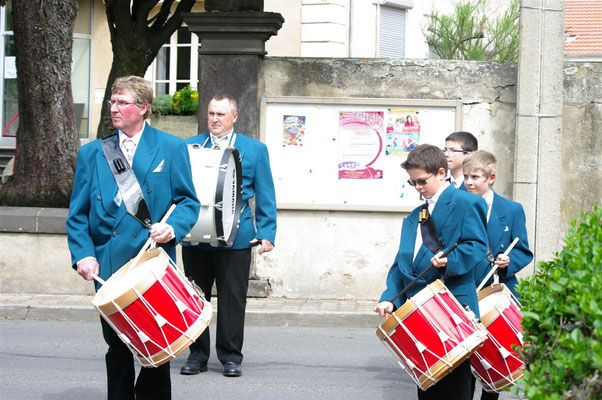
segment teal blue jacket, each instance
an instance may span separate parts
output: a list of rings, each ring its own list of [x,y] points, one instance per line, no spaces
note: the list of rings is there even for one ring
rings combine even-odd
[[[445,250],[457,242],[459,246],[447,256],[448,262],[445,268],[433,268],[402,296],[393,303],[398,309],[406,300],[437,279],[443,279],[444,283],[460,303],[468,306],[479,317],[479,312],[473,270],[485,257],[487,250],[486,221],[487,206],[485,200],[479,196],[457,189],[450,185],[441,194],[431,215],[436,231]],[[379,301],[390,301],[423,271],[430,266],[430,260],[434,255],[423,243],[413,261],[413,257],[418,223],[418,215],[422,206],[418,206],[403,220],[399,250],[389,271],[386,282],[386,288]]]
[[[131,259],[135,257],[149,237],[149,230],[127,213],[123,201],[118,205],[115,199],[118,191],[118,187],[101,147],[101,140],[97,139],[81,147],[77,157],[75,177],[66,226],[68,234],[68,243],[71,254],[71,261],[74,268],[77,261],[90,256],[95,257],[100,265],[99,277],[105,280]],[[175,244],[180,242],[196,223],[200,207],[193,184],[187,147],[183,140],[156,129],[147,124],[143,132],[133,160],[133,170],[141,188],[152,218],[153,223],[159,222],[173,202],[176,208],[166,222],[173,227],[176,239],[162,246],[175,262],[176,258]]]
[[[510,258],[510,264],[505,268],[498,268],[496,271],[499,277],[500,282],[503,283],[518,297],[515,287],[518,282],[515,274],[531,262],[533,258],[533,254],[529,248],[525,214],[522,205],[494,193],[494,197],[491,209],[491,213],[487,226],[487,234],[490,248],[494,257],[505,252],[513,240],[517,237],[519,238],[518,242],[508,255]],[[474,269],[475,277],[475,282],[477,287],[487,275],[491,269],[491,264],[487,261],[483,261]],[[493,283],[492,277],[484,287]]]

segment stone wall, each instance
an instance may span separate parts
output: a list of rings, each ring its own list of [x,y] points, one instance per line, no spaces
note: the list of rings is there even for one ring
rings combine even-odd
[[[266,58],[263,62],[259,96],[359,97],[459,100],[463,103],[463,128],[474,133],[479,139],[480,147],[496,154],[499,160],[499,179],[495,187],[500,194],[512,197],[512,185],[516,92],[516,65],[475,62],[404,60]],[[308,211],[279,209],[278,214],[278,232],[275,251],[258,257],[254,275],[269,279],[273,297],[303,298],[377,299],[384,287],[385,277],[397,251],[403,213],[331,211]],[[569,220],[574,219],[581,210],[587,210],[600,203],[602,195],[602,169],[600,164],[602,107],[602,63],[565,64],[564,74],[563,165],[558,166],[558,180],[548,184],[558,186],[558,194],[562,199],[562,216],[549,216],[560,220],[557,235],[564,236]],[[33,215],[28,210],[0,207],[0,292],[58,293],[90,293],[92,285],[82,281],[71,268],[64,232],[64,212],[48,209],[36,210]],[[173,125],[167,125],[166,131],[174,131]]]
[[[289,96],[360,98],[459,100],[463,103],[463,128],[478,136],[480,147],[498,154],[500,170],[496,190],[507,197],[512,194],[512,171],[515,122],[516,92],[516,66],[512,64],[424,60],[362,59],[284,58],[265,58],[262,69],[260,95],[266,97]],[[386,275],[398,249],[403,213],[279,210],[278,231],[275,251],[258,260],[257,274],[262,277],[270,277],[273,296],[289,297],[377,299],[384,288]]]

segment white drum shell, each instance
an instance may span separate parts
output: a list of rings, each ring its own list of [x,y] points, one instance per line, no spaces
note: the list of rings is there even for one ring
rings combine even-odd
[[[238,151],[234,148],[218,149],[204,148],[199,145],[188,145],[193,181],[197,196],[201,204],[199,216],[195,225],[187,236],[182,240],[192,243],[207,243],[217,247],[230,247],[233,243],[239,226],[242,197],[242,170]]]

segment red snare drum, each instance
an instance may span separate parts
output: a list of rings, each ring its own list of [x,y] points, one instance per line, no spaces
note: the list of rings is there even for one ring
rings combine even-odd
[[[488,339],[479,350],[470,359],[474,375],[480,379],[484,389],[489,392],[499,392],[505,387],[515,385],[519,379],[523,376],[524,364],[519,358],[513,346],[521,347],[524,343],[521,326],[522,316],[519,305],[509,289],[503,284],[495,284],[481,290],[478,295],[481,319],[488,332]]]
[[[465,360],[486,340],[486,331],[471,312],[464,309],[440,280],[436,280],[407,301],[378,327],[376,334],[399,360],[399,364],[412,378],[422,390],[426,390],[444,377]]]
[[[92,303],[139,360],[144,367],[156,367],[174,358],[188,347],[207,328],[212,316],[212,306],[194,286],[185,277],[162,248],[153,248],[144,253],[137,264],[132,266],[130,261],[109,278],[96,294]]]

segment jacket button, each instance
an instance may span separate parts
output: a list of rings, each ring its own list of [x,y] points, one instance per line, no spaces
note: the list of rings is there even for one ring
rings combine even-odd
[[[102,198],[99,194],[97,197],[97,201],[98,199],[99,201],[103,199]]]
[[[147,188],[147,193],[151,193],[151,189],[149,188]]]
[[[133,236],[135,239],[138,235],[137,234],[137,232],[133,232]]]
[[[116,231],[115,233],[114,231],[112,234],[113,237],[116,237],[117,235]]]
[[[501,247],[499,248],[504,249],[504,245],[503,244],[499,246]]]

